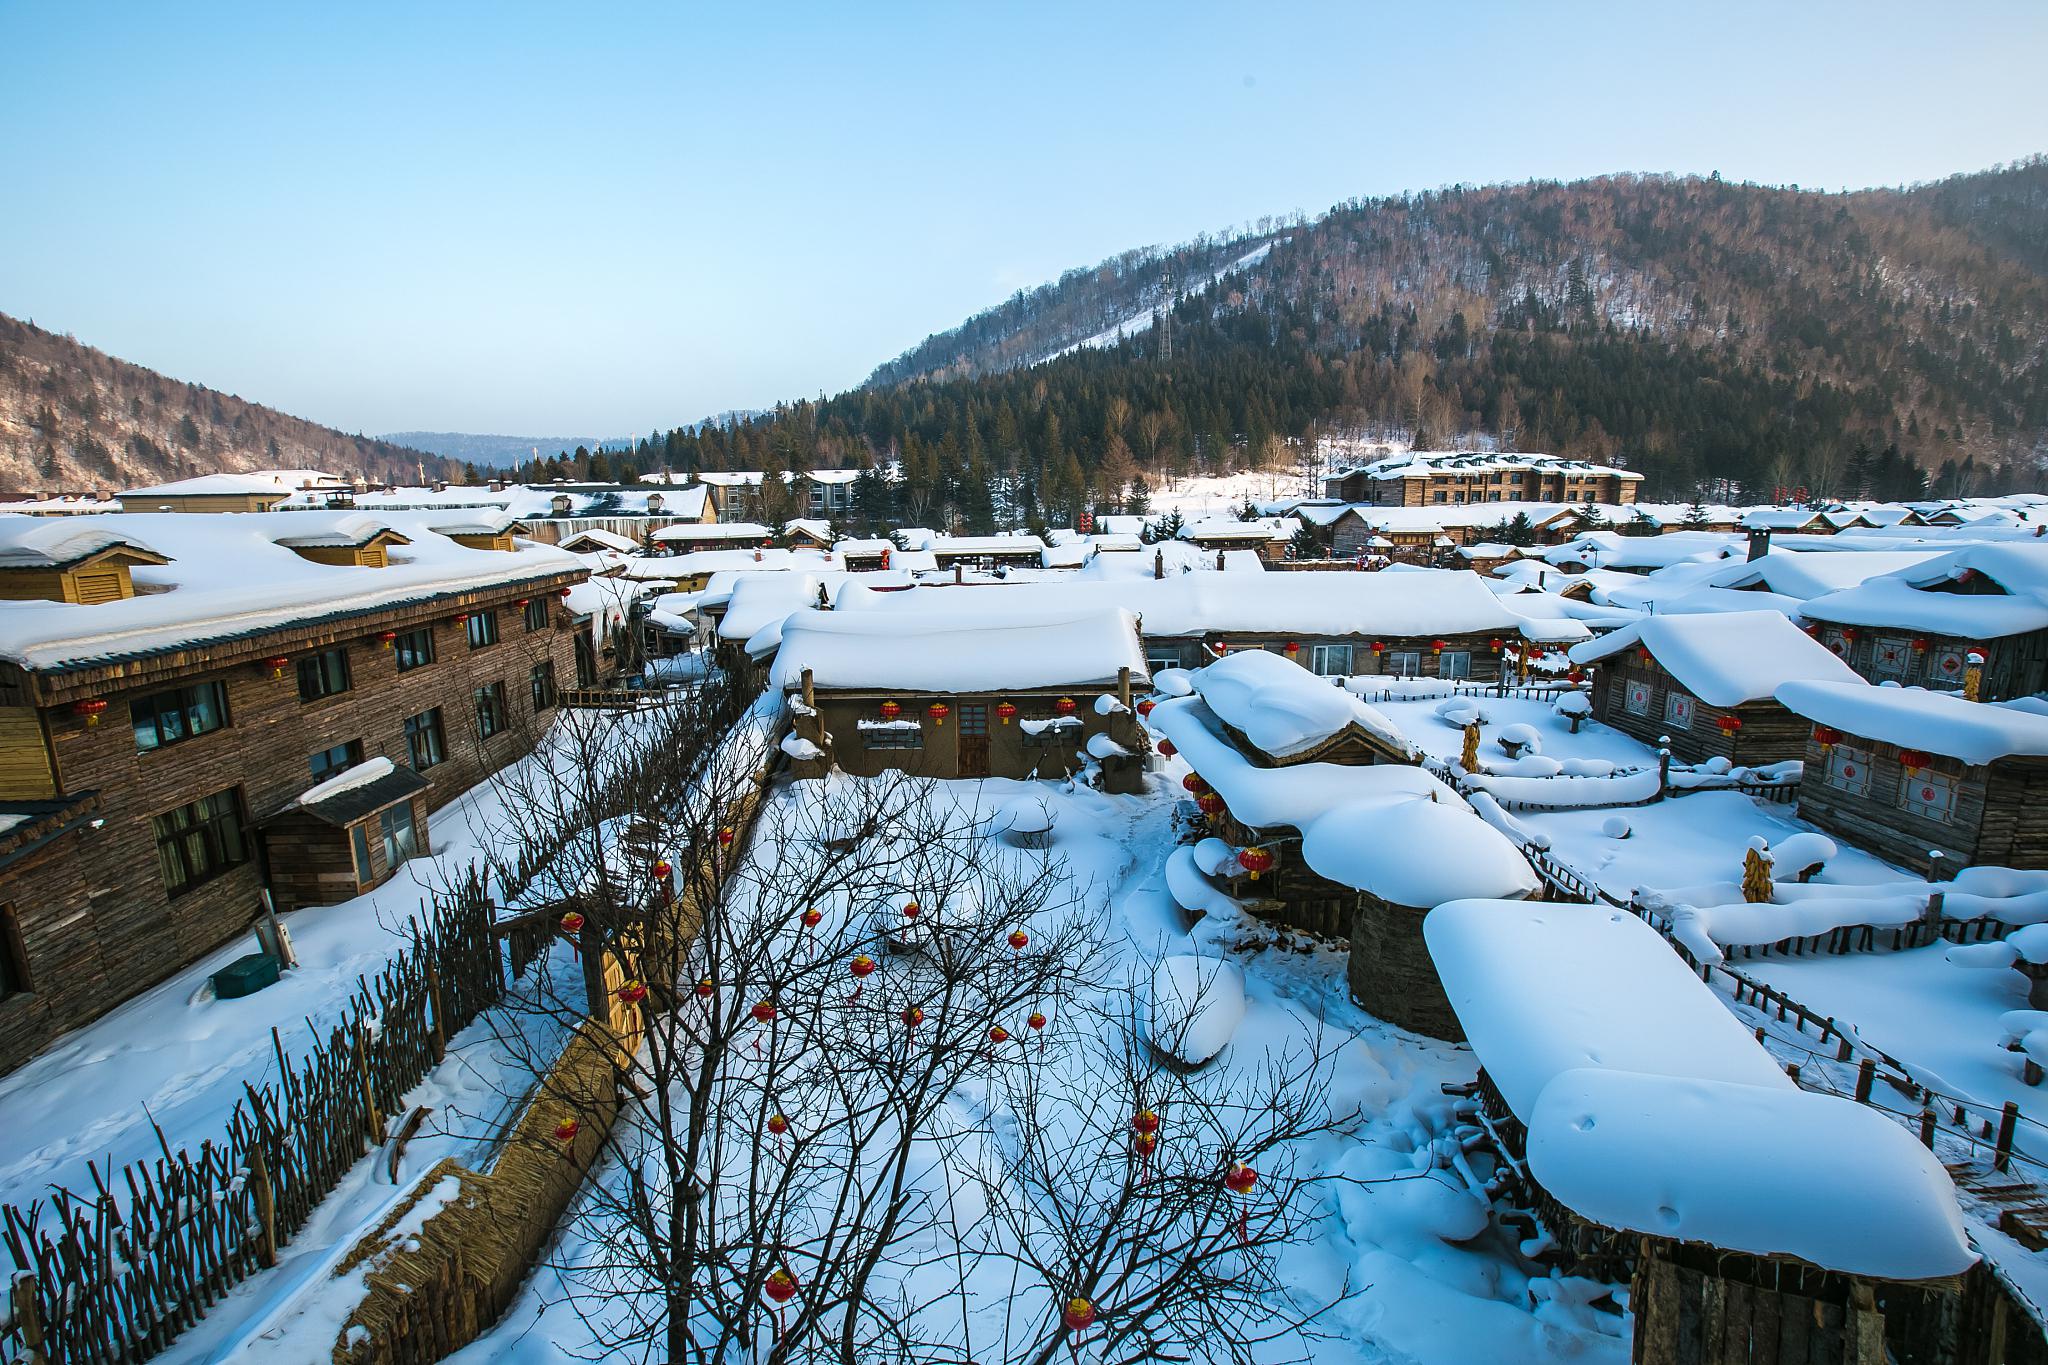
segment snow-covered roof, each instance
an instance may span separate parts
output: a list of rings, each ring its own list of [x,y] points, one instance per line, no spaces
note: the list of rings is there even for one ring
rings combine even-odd
[[[745,541],[756,542],[772,539],[774,533],[771,528],[761,524],[744,522],[726,523],[708,523],[680,522],[663,527],[653,532],[650,539],[657,542],[732,541]]]
[[[1963,638],[1988,639],[2048,629],[2048,544],[2029,542],[1970,545],[1810,601],[1805,609],[1811,619],[1853,626],[1890,627]],[[1980,576],[2005,591],[1992,593],[1936,591],[1943,585]]]
[[[638,542],[629,537],[600,528],[594,527],[567,537],[561,542],[561,549],[587,542],[589,545],[628,554],[636,553],[640,548]]]
[[[1193,523],[1183,528],[1180,538],[1191,541],[1269,541],[1287,538],[1288,533],[1275,526],[1259,522],[1244,522],[1233,519],[1213,519]]]
[[[1172,741],[1185,761],[1223,797],[1234,819],[1255,829],[1290,827],[1303,832],[1302,857],[1316,874],[1400,905],[1425,907],[1462,896],[1514,896],[1532,893],[1538,885],[1532,870],[1504,835],[1477,816],[1463,798],[1423,767],[1381,763],[1364,767],[1311,762],[1280,768],[1257,767],[1230,742],[1206,700],[1184,696],[1158,703],[1147,724]]]
[[[832,542],[832,534],[830,522],[825,520],[804,518],[796,518],[788,521],[785,525],[785,534],[806,534],[827,544]]]
[[[819,604],[821,587],[829,598],[830,588],[816,572],[781,572],[760,574],[744,573],[733,583],[724,614],[719,621],[718,634],[722,640],[744,643],[752,650],[754,637],[766,627],[778,627],[784,618],[805,607]],[[763,640],[763,652],[779,642],[779,630]]]
[[[1820,511],[1792,508],[1763,508],[1746,513],[1739,523],[1744,530],[1792,531],[1804,529],[1828,521]]]
[[[1042,553],[1047,545],[1035,535],[1014,535],[966,536],[934,535],[930,537],[924,548],[935,555],[956,554],[1023,553]]]
[[[1580,562],[1611,570],[1659,569],[1690,560],[1721,560],[1737,553],[1746,541],[1735,534],[1705,531],[1676,531],[1660,535],[1630,536],[1611,531],[1587,531],[1564,544],[1539,551],[1540,557],[1553,564]]]
[[[1800,1091],[1735,1017],[1653,930],[1629,913],[1599,905],[1470,899],[1436,907],[1423,923],[1428,949],[1471,1046],[1513,1113],[1527,1126],[1529,1168],[1539,1183],[1576,1212],[1606,1226],[1759,1255],[1789,1255],[1842,1272],[1909,1281],[1958,1273],[1974,1262],[1948,1174],[1901,1124],[1850,1100]]]
[[[580,559],[554,548],[520,541],[513,552],[463,547],[422,524],[422,515],[389,513],[373,518],[347,511],[275,511],[259,515],[132,513],[73,519],[53,525],[80,532],[98,529],[144,544],[171,562],[133,568],[138,596],[89,606],[35,600],[0,602],[0,657],[32,669],[63,669],[236,639],[312,620],[377,611],[432,597],[588,571]],[[385,568],[310,562],[282,542],[354,534],[364,524],[394,528],[410,543],[391,546]]]
[[[1846,664],[1775,610],[1650,616],[1570,649],[1573,663],[1589,664],[1641,646],[1691,694],[1712,706],[1729,707],[1769,698],[1785,683],[1800,680],[1864,685]]]
[[[0,514],[0,568],[54,569],[74,564],[111,550],[125,549],[158,559],[152,548],[128,532],[122,517],[104,516],[56,519],[15,514]]]
[[[1373,479],[1424,477],[1438,473],[1489,473],[1495,471],[1531,470],[1593,476],[1610,476],[1629,481],[1640,481],[1644,476],[1640,473],[1578,459],[1533,452],[1409,451],[1356,468],[1344,470],[1342,474],[1361,473]]]
[[[905,614],[878,611],[800,610],[785,621],[772,675],[775,687],[796,688],[808,668],[817,687],[941,693],[965,693],[1055,687],[1108,687],[1117,684],[1120,669],[1129,669],[1134,685],[1150,682],[1134,619],[1128,611],[1075,606],[1067,610],[991,616],[970,608]],[[976,601],[998,590],[975,590]]]
[[[151,497],[175,496],[292,494],[307,488],[344,487],[344,483],[333,476],[319,471],[299,469],[295,470],[266,470],[212,474],[126,490],[122,496],[131,500],[145,500]]]
[[[1213,713],[1269,756],[1284,757],[1316,748],[1354,725],[1392,751],[1418,761],[1421,753],[1390,719],[1329,680],[1315,676],[1298,664],[1260,649],[1236,652],[1192,673],[1193,686]]]
[[[2048,717],[2014,706],[1966,701],[1959,693],[1890,686],[1874,686],[1861,682],[1788,682],[1776,690],[1777,699],[1795,713],[1848,734],[1945,755],[1971,765],[1984,765],[2005,757],[2048,757]]]
[[[1776,548],[1756,559],[1716,567],[1703,581],[1704,586],[1734,589],[1762,589],[1803,601],[1859,585],[1869,579],[1916,566],[1935,556],[1935,551],[1897,551],[1850,553],[1796,552]]]

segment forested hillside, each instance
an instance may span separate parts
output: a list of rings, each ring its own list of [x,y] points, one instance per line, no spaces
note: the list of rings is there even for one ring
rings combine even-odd
[[[1843,495],[1941,493],[2042,486],[2048,426],[2048,161],[2039,159],[1912,189],[1832,194],[1686,178],[1634,176],[1446,191],[1345,203],[1318,220],[1170,253],[1134,253],[1015,298],[879,369],[868,388],[711,431],[678,430],[635,451],[638,464],[750,469],[903,460],[910,479],[901,516],[969,524],[1124,505],[1147,483],[1183,471],[1292,460],[1290,442],[1329,432],[1403,431],[1423,446],[1473,439],[1625,462],[1647,474],[1650,496],[1682,497],[1710,482],[1722,496],[1768,497],[1780,486]],[[1162,259],[1176,282],[1170,361],[1150,328],[1104,346],[1074,346],[1159,301]],[[1217,277],[1221,267],[1270,242],[1264,256]]]
[[[340,475],[416,480],[421,459],[431,476],[454,469],[452,464],[385,441],[348,435],[200,385],[180,382],[0,313],[0,491],[118,489],[206,473],[264,468],[314,468]]]

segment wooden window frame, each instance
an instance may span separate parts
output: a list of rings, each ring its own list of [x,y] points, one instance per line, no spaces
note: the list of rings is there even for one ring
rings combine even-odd
[[[509,727],[504,684],[502,680],[496,680],[473,690],[473,709],[477,736],[480,741],[487,740],[506,731]]]
[[[346,647],[337,646],[302,657],[297,662],[298,689],[301,703],[313,703],[346,693],[353,689],[352,671]],[[335,684],[330,674],[330,666],[339,673],[339,684]]]
[[[169,899],[178,899],[250,862],[250,843],[239,787],[230,787],[151,817],[151,829],[158,852],[159,867]],[[207,858],[196,869],[188,855],[194,835]],[[191,816],[189,823],[167,827],[164,823],[209,806],[216,808]],[[175,882],[169,874],[173,858],[185,874]]]
[[[529,634],[547,630],[551,623],[549,600],[545,597],[534,597],[529,599],[524,610],[524,622],[526,630]]]
[[[228,727],[231,723],[228,692],[224,682],[214,680],[156,692],[130,703],[131,729],[137,736],[137,753],[154,752]],[[204,691],[212,691],[219,722],[202,730],[193,728],[191,720],[195,710],[195,695]],[[162,702],[167,696],[177,699],[171,710],[181,717],[182,733],[170,738],[164,737],[162,720],[167,711]],[[150,708],[148,723],[158,738],[146,747],[140,741],[140,731],[143,721],[137,711],[146,706]]]
[[[559,699],[559,690],[556,682],[554,662],[550,659],[535,664],[529,674],[530,699],[535,715],[554,709]]]
[[[490,647],[500,642],[500,633],[495,609],[480,609],[470,613],[464,625],[467,642],[472,651]]]
[[[393,653],[396,672],[402,674],[433,664],[436,660],[432,629],[427,627],[421,627],[414,630],[401,633],[394,642]]]
[[[409,762],[416,772],[424,772],[446,761],[448,756],[444,719],[439,706],[406,718],[403,728]],[[433,752],[429,761],[421,763],[421,745],[415,741],[426,739]]]
[[[361,738],[353,738],[308,755],[308,768],[312,780],[317,783],[364,762],[364,747]],[[319,768],[315,761],[342,750],[345,760],[337,765]]]

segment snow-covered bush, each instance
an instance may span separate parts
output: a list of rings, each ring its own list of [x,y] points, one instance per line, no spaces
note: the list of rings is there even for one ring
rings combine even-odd
[[[1215,1058],[1231,1041],[1246,1012],[1243,971],[1236,963],[1194,955],[1173,955],[1160,960],[1152,976],[1146,1027],[1147,1037],[1154,1047],[1186,1066],[1199,1066]]]

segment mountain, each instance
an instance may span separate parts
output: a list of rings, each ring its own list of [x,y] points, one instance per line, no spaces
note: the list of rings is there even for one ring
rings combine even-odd
[[[629,443],[628,438],[598,438],[591,436],[562,436],[536,437],[445,432],[407,431],[383,434],[382,440],[428,452],[452,460],[494,467],[528,463],[537,457],[544,460],[581,447],[593,451],[607,445],[623,446]]]
[[[824,404],[820,439],[844,434],[938,442],[972,413],[985,449],[1005,404],[1020,429],[1014,451],[1039,482],[1063,451],[1042,439],[1048,411],[1099,501],[1104,461],[1123,474],[1127,453],[1155,480],[1154,456],[1203,468],[1267,459],[1272,440],[1335,430],[1405,431],[1423,446],[1484,434],[1525,448],[1628,461],[1669,497],[1716,479],[1767,498],[1777,486],[1864,492],[1871,451],[1891,446],[1946,488],[2041,483],[2048,435],[2048,160],[2039,158],[1921,186],[1836,194],[1687,177],[1632,175],[1472,188],[1349,201],[1310,223],[1167,251],[1132,252],[1006,301],[876,369],[864,394]],[[1152,310],[1173,299],[1171,362],[1149,330]]]
[[[448,472],[434,456],[387,441],[346,434],[200,385],[181,382],[0,313],[0,488],[19,492],[126,488],[208,473],[274,468],[313,468],[343,476],[416,480],[423,460],[430,475]]]

